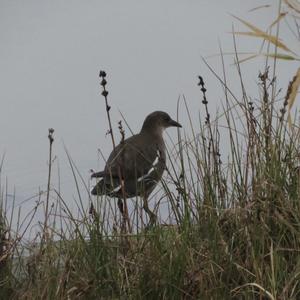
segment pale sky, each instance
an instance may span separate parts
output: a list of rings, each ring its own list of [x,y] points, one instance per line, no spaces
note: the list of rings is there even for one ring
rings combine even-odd
[[[233,24],[237,31],[247,31],[247,28],[233,18],[230,14],[236,15],[264,29],[276,19],[277,6],[253,11],[248,10],[261,5],[278,3],[276,1],[206,0],[181,1],[177,0],[75,1],[0,0],[0,105],[0,155],[6,154],[1,185],[7,177],[10,193],[15,187],[17,198],[21,200],[36,193],[39,187],[45,189],[47,178],[48,143],[47,136],[49,126],[55,129],[54,155],[58,157],[60,166],[62,194],[69,195],[76,194],[75,186],[63,147],[64,143],[84,178],[89,179],[89,169],[101,169],[105,164],[98,159],[97,149],[101,148],[106,158],[112,149],[110,138],[104,136],[108,128],[104,102],[99,84],[98,74],[101,69],[106,71],[113,124],[118,141],[117,123],[121,118],[118,110],[122,111],[134,132],[138,132],[146,115],[155,110],[164,110],[175,118],[177,98],[184,93],[194,117],[202,110],[201,97],[197,84],[197,75],[201,74],[205,79],[208,91],[207,95],[212,113],[221,106],[223,93],[220,85],[203,63],[201,58],[219,53],[219,40],[225,52],[233,52],[231,31]],[[244,78],[252,96],[258,98],[257,79],[258,71],[263,69],[262,59],[243,64]],[[261,42],[251,37],[238,37],[238,46],[241,51],[257,51]],[[286,84],[299,65],[294,62],[279,63],[283,80],[282,88],[286,90]],[[233,59],[229,56],[225,59],[233,91],[240,91],[234,72]],[[217,71],[221,72],[220,57],[207,59]],[[180,121],[188,135],[188,123],[183,110]],[[289,38],[291,34],[282,29],[283,37]],[[54,173],[53,185],[57,185],[57,177]],[[295,50],[300,46],[290,41]],[[126,137],[131,134],[126,129]]]

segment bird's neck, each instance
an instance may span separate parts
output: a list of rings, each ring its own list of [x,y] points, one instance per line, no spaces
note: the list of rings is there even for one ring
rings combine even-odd
[[[157,140],[163,141],[163,128],[160,127],[146,128],[143,127],[141,131],[141,134],[149,135],[148,136]]]

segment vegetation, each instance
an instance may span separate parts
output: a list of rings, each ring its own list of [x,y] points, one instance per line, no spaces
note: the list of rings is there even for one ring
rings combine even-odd
[[[236,97],[227,84],[225,65],[223,75],[216,77],[224,89],[223,113],[213,119],[209,111],[209,93],[206,89],[203,78],[199,77],[200,94],[205,116],[196,122],[190,118],[191,136],[182,137],[179,131],[175,151],[170,150],[169,166],[159,192],[161,202],[168,202],[168,220],[149,227],[138,200],[126,216],[121,216],[114,201],[105,197],[91,200],[88,192],[82,196],[78,185],[85,185],[72,159],[68,156],[78,192],[79,205],[77,214],[72,213],[58,189],[51,188],[52,145],[54,140],[54,131],[49,129],[49,174],[48,189],[45,195],[41,193],[36,206],[26,220],[28,224],[23,232],[12,232],[10,219],[5,210],[5,188],[1,191],[2,204],[0,212],[0,299],[7,299],[300,299],[300,176],[299,153],[300,135],[298,126],[292,119],[290,111],[298,90],[300,78],[299,72],[293,77],[283,96],[275,89],[278,85],[274,60],[287,58],[282,56],[266,55],[267,59],[272,59],[272,70],[267,64],[259,75],[259,100],[253,101],[246,92],[241,73],[239,56],[236,50],[235,61],[240,78],[242,97]],[[25,243],[22,238],[30,226],[38,205],[45,205],[45,221],[37,227],[38,233],[35,240]],[[278,47],[278,37],[268,38],[268,33],[260,34],[256,38],[263,38],[266,43]],[[110,125],[108,95],[104,82],[104,94]],[[88,198],[91,204],[89,208],[84,207],[84,198]],[[186,114],[190,115],[186,104]],[[228,147],[224,147],[224,139]]]

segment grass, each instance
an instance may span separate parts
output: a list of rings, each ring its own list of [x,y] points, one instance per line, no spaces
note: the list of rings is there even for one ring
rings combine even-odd
[[[190,121],[190,136],[178,132],[178,139],[169,150],[169,165],[158,194],[162,202],[167,202],[168,218],[154,226],[146,228],[147,220],[137,200],[125,220],[120,214],[114,201],[106,198],[90,199],[88,192],[83,196],[78,186],[85,184],[69,154],[68,158],[75,182],[78,196],[78,212],[73,213],[57,189],[51,187],[51,155],[54,133],[49,131],[49,175],[48,188],[45,194],[40,194],[39,199],[23,226],[18,226],[17,232],[12,230],[11,219],[5,208],[6,198],[5,187],[1,187],[0,228],[0,299],[7,299],[300,299],[300,205],[299,128],[290,118],[288,105],[291,93],[299,80],[297,76],[293,78],[283,97],[276,93],[276,72],[272,74],[268,66],[259,75],[259,100],[255,102],[250,99],[245,89],[237,57],[237,69],[240,75],[242,96],[239,100],[231,91],[227,84],[225,68],[223,76],[217,76],[224,89],[224,101],[222,114],[213,118],[209,111],[209,93],[206,89],[204,79],[199,76],[199,85],[204,117],[196,121],[192,119],[184,98],[185,111]],[[44,205],[45,220],[40,224],[32,224],[37,207]],[[37,233],[33,240],[27,241],[22,237],[34,225]],[[109,107],[105,92],[106,108]],[[87,208],[85,202],[93,203]],[[224,140],[228,147],[224,147]]]

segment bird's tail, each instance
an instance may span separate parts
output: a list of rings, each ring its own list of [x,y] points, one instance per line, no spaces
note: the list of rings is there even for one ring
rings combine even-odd
[[[100,172],[93,173],[91,176],[91,178],[97,178],[104,177],[105,173],[104,171],[100,171]]]
[[[91,190],[92,191],[90,191],[92,195],[96,196],[98,195],[102,195],[104,192],[105,186],[104,182],[104,178],[102,177],[97,183]],[[95,175],[94,177],[96,177]]]

